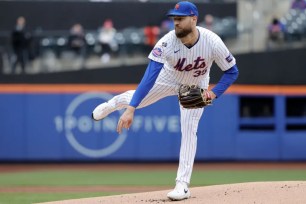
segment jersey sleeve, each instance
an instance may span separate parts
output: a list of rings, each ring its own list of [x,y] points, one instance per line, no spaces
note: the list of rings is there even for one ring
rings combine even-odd
[[[169,34],[167,34],[158,41],[150,53],[148,57],[149,59],[157,62],[162,63],[164,64],[166,60],[169,47],[170,47],[169,42]]]
[[[225,71],[229,69],[235,65],[236,64],[236,60],[230,52],[220,37],[217,37],[215,42],[214,51],[213,49],[214,59],[215,61],[222,71]]]
[[[134,107],[136,108],[141,102],[145,96],[146,96],[153,86],[160,72],[163,67],[163,64],[152,60],[150,60],[145,73],[133,96],[129,105]]]
[[[238,78],[239,72],[237,65],[234,65],[233,67],[227,70],[223,73],[223,75],[220,80],[212,90],[215,94],[217,98],[221,96],[231,85],[234,81]]]

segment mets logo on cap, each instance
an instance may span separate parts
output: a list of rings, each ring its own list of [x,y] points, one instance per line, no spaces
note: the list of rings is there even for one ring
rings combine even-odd
[[[174,9],[171,9],[167,14],[167,16],[171,17],[172,16],[198,16],[198,11],[196,5],[193,4],[193,3],[186,1],[182,1],[178,3],[174,6]]]
[[[163,52],[161,48],[157,47],[153,49],[152,52],[153,56],[157,57],[161,57],[161,56]]]

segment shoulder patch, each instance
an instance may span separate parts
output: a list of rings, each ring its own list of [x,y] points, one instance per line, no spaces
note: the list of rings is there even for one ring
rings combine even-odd
[[[163,52],[161,48],[157,47],[155,47],[152,51],[153,56],[157,57],[161,57],[161,56]]]
[[[227,57],[226,56],[226,60],[229,64],[233,59],[233,58],[232,54],[228,54],[230,55]]]

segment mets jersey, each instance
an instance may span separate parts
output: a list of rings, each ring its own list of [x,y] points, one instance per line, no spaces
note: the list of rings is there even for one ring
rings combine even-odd
[[[174,29],[160,39],[151,52],[148,58],[157,62],[163,63],[164,65],[158,76],[156,83],[165,85],[174,86],[181,84],[193,84],[198,85],[203,88],[207,89],[209,84],[209,77],[210,69],[214,61],[215,61],[222,71],[226,71],[235,65],[236,61],[218,35],[207,29],[196,26],[199,33],[199,37],[197,41],[193,46],[189,48],[182,43],[180,39],[176,37]]]

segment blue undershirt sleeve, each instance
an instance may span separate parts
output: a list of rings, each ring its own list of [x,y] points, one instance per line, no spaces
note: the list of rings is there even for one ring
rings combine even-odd
[[[239,73],[237,65],[234,65],[234,66],[224,72],[224,73],[220,80],[212,90],[215,94],[218,97],[222,95],[229,87],[238,77]]]
[[[129,105],[134,107],[136,108],[151,89],[153,86],[160,72],[164,65],[163,63],[155,62],[157,61],[150,60],[145,73],[134,94]]]

